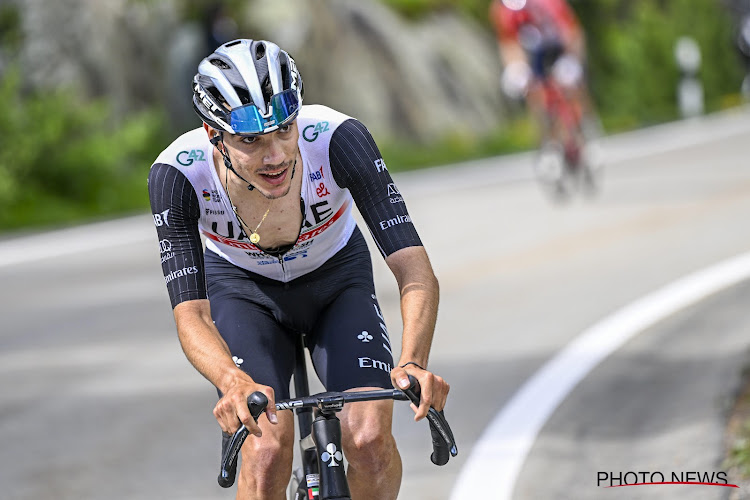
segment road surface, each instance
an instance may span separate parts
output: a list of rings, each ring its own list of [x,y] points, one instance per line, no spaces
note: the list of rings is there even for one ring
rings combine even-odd
[[[685,277],[750,251],[750,169],[747,164],[750,110],[742,109],[689,122],[677,123],[610,138],[601,143],[607,166],[602,190],[598,197],[557,205],[546,199],[530,177],[531,155],[511,156],[395,176],[441,281],[441,311],[430,367],[451,382],[451,397],[446,412],[458,440],[460,456],[441,469],[430,464],[427,423],[413,423],[405,404],[397,410],[395,431],[404,457],[405,475],[400,498],[411,500],[463,499],[476,490],[486,498],[673,498],[725,498],[727,487],[667,485],[604,489],[597,481],[599,472],[721,472],[724,418],[750,347],[750,321],[745,314],[750,285],[740,277],[646,321],[580,373],[580,380],[568,380],[571,370],[562,370],[555,388],[544,385],[519,420],[528,446],[508,446],[495,463],[482,455],[504,431],[497,419],[514,414],[514,397],[565,352],[572,342],[599,325],[592,338],[611,340],[607,319]],[[3,292],[0,338],[0,497],[14,499],[227,499],[235,495],[216,486],[220,432],[211,413],[216,398],[213,388],[189,365],[180,349],[159,264],[157,238],[148,214],[0,242],[0,276]],[[379,256],[374,261],[379,296],[394,342],[398,345],[399,315],[395,282]],[[477,473],[483,465],[504,464],[494,473]]]

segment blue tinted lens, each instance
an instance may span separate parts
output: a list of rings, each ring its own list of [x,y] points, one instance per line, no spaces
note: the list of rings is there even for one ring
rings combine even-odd
[[[272,116],[275,122],[275,124],[280,126],[295,116],[299,108],[299,102],[296,90],[287,90],[272,96],[270,102],[272,109]]]
[[[247,105],[233,109],[230,114],[230,123],[236,134],[253,134],[262,133],[264,129],[263,125],[264,121],[257,107],[251,103]]]
[[[299,102],[296,90],[286,90],[271,97],[270,102],[271,112],[269,117],[266,120],[255,105],[249,104],[233,109],[230,114],[230,123],[236,134],[261,134],[267,129],[276,126],[281,126],[295,117],[299,107]]]

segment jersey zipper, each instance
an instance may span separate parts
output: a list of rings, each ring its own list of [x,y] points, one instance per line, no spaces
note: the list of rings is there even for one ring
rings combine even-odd
[[[302,219],[297,237],[295,240],[295,242],[290,249],[285,252],[277,257],[281,266],[282,275],[282,279],[285,283],[287,279],[287,275],[286,268],[284,262],[284,257],[297,243],[303,227],[306,219],[305,214],[306,209],[304,200],[302,196],[300,196],[300,208],[302,215]]]
[[[284,254],[282,254],[277,257],[281,266],[282,274],[282,279],[285,283],[286,281],[287,275],[285,266],[284,261]]]

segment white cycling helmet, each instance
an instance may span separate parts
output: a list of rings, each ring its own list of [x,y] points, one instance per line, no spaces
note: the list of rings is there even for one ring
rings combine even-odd
[[[526,6],[527,0],[502,0],[502,3],[508,8],[512,10],[517,11],[521,10]]]
[[[222,45],[202,61],[193,80],[193,107],[204,122],[217,130],[239,135],[255,135],[269,133],[293,121],[302,103],[303,91],[302,78],[292,58],[274,43],[262,40],[238,39]]]

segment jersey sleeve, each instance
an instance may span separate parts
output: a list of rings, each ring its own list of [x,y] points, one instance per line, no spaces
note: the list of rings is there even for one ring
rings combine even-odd
[[[516,12],[509,9],[503,5],[501,0],[492,0],[489,9],[489,17],[497,38],[500,42],[505,42],[517,39],[519,26],[519,19],[520,15]]]
[[[574,38],[580,30],[580,26],[576,15],[571,6],[565,0],[559,0],[552,3],[549,9],[556,21],[559,28],[564,35],[564,39],[568,41]]]
[[[200,208],[197,196],[190,182],[185,175],[176,168],[168,164],[158,163],[152,166],[148,180],[149,197],[159,241],[161,263],[165,281],[173,308],[182,301],[207,298],[204,264],[203,249],[198,228],[198,222],[200,215]]]
[[[400,249],[412,246],[423,246],[407,210],[404,200],[392,179],[376,144],[366,127],[357,120],[349,119],[341,124],[334,132],[331,140],[329,153],[332,173],[336,182],[341,188],[348,188],[382,255],[387,256]]]

